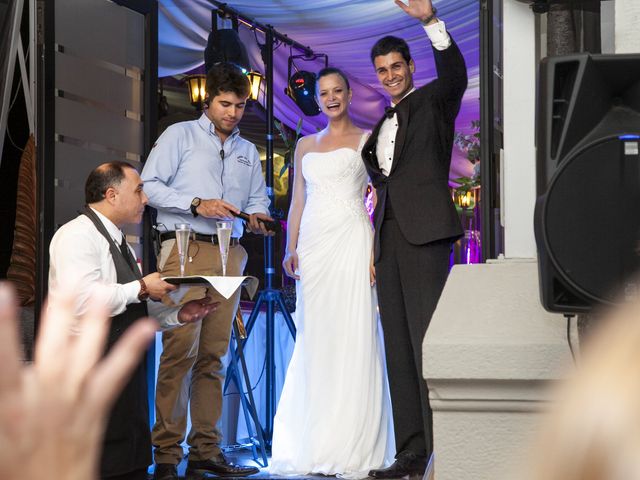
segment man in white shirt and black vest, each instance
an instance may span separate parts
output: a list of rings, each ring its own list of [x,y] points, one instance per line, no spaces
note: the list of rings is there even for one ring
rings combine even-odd
[[[77,315],[82,315],[92,294],[97,289],[107,293],[106,305],[113,316],[106,349],[111,348],[125,330],[141,317],[147,316],[147,299],[158,300],[175,287],[162,280],[157,272],[143,276],[121,229],[125,224],[140,222],[147,200],[139,174],[132,165],[125,162],[110,162],[99,166],[90,173],[85,186],[86,205],[79,216],[61,227],[54,236],[50,245],[49,296],[55,296],[64,283],[73,283],[77,292],[75,310]],[[112,409],[105,435],[100,473],[102,479],[119,480],[147,480],[147,467],[151,464],[151,450],[145,362],[141,361]],[[183,324],[199,321],[217,307],[208,297],[188,302],[180,308],[169,308],[156,301],[149,302],[150,313],[158,318],[162,329],[177,327]]]

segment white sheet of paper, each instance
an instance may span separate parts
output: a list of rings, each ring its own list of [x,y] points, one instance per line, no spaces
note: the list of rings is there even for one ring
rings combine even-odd
[[[230,298],[240,286],[244,285],[251,298],[254,295],[258,285],[258,279],[251,276],[186,276],[184,277],[163,277],[163,280],[179,285],[179,288],[169,294],[172,301],[178,304],[191,286],[198,285],[208,284],[226,299]]]

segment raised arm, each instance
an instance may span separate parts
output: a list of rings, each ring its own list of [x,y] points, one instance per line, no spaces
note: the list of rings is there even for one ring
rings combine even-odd
[[[434,57],[438,78],[430,84],[435,97],[442,103],[443,109],[449,120],[455,119],[460,107],[460,102],[467,86],[467,71],[465,61],[457,45],[450,36],[446,29],[444,22],[436,17],[436,12],[430,0],[408,0],[407,4],[400,0],[394,1],[405,13],[421,22],[432,43]]]
[[[460,108],[460,102],[467,86],[468,81],[466,65],[463,56],[455,42],[451,39],[451,44],[446,50],[438,50],[434,47],[434,56],[438,78],[433,84],[436,94],[444,104],[445,110],[451,118],[455,118]]]

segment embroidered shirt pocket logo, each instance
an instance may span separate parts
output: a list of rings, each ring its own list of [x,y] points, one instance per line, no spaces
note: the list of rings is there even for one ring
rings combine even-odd
[[[237,162],[244,165],[249,166],[251,166],[251,162],[246,156],[242,155],[238,155],[236,158]]]

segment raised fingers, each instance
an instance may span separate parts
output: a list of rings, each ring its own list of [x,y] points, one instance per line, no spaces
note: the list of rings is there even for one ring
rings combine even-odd
[[[145,318],[138,321],[127,330],[103,360],[97,364],[92,375],[88,380],[86,401],[94,403],[99,412],[104,412],[111,406],[122,390],[137,365],[141,360],[142,354],[147,348],[156,331],[157,324],[153,319]]]
[[[103,354],[110,323],[109,312],[106,305],[106,299],[103,294],[96,292],[89,301],[87,311],[79,322],[80,332],[71,348],[70,359],[67,376],[73,386],[76,387],[83,382]]]
[[[75,285],[65,284],[50,294],[42,312],[39,332],[36,340],[35,355],[35,365],[40,372],[59,373],[60,370],[65,368],[65,360],[69,352],[68,348],[72,327],[77,327],[77,322],[74,311],[75,303],[74,289]]]
[[[17,309],[14,292],[12,286],[5,282],[0,282],[0,391],[13,388],[19,384],[20,380],[20,353],[18,337],[17,318]]]

